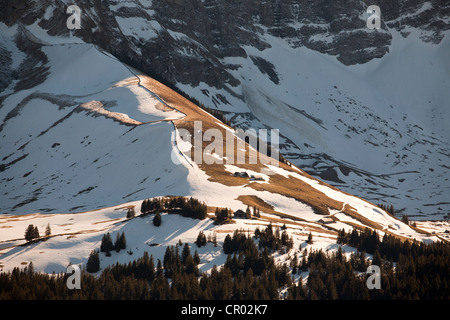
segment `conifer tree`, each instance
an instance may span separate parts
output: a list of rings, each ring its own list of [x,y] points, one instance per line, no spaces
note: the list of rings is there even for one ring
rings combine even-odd
[[[392,215],[395,215],[395,211],[393,205],[390,205],[388,212]]]
[[[216,218],[215,224],[220,224],[227,220],[229,218],[230,212],[228,208],[224,208],[222,209],[216,208],[215,214]]]
[[[198,269],[196,265],[192,256],[190,254],[186,256],[184,263],[185,267],[184,269],[187,274],[194,274],[196,277],[198,274]]]
[[[303,254],[302,258],[299,272],[302,271],[304,272],[308,270],[308,265],[306,257],[306,254]]]
[[[106,252],[106,253],[111,251],[114,250],[114,246],[110,233],[106,233],[103,237],[101,242],[100,249],[101,252]]]
[[[126,249],[126,239],[124,231],[123,231],[119,239],[120,250],[121,249]]]
[[[114,245],[114,249],[118,252],[122,249],[126,249],[126,240],[124,232],[122,232],[119,236],[119,233],[116,234],[116,239]]]
[[[247,206],[245,214],[246,218],[249,219],[251,218],[251,213],[250,208],[251,207]]]
[[[223,246],[223,250],[225,254],[231,254],[233,251],[233,245],[231,236],[228,233],[224,240]]]
[[[292,270],[292,274],[296,274],[297,273],[298,263],[298,258],[296,254],[295,254],[293,259],[291,261],[291,265],[290,265]]]
[[[195,242],[198,247],[201,247],[207,244],[205,243],[207,242],[205,234],[201,231],[200,231],[197,237],[197,238],[196,242]]]
[[[120,246],[119,242],[120,240],[120,236],[118,232],[116,235],[116,239],[114,243],[114,247],[116,252],[119,252],[120,250]]]
[[[33,225],[34,224],[29,224],[25,232],[25,238],[27,241],[31,241],[33,239],[38,238],[40,237],[38,229],[38,227]]]
[[[127,219],[135,217],[135,211],[134,207],[130,207],[132,208],[128,208],[127,212],[127,216],[125,217],[129,218]]]
[[[312,244],[313,242],[313,237],[311,231],[308,236],[307,242],[308,244]]]
[[[194,255],[194,262],[196,265],[200,264],[200,257],[197,251],[198,250],[195,250]]]
[[[344,229],[342,229],[338,231],[337,242],[337,244],[346,244],[347,242],[346,237],[346,233]]]
[[[32,260],[25,269],[26,273],[31,277],[35,276],[34,275],[34,266]]]
[[[382,263],[382,259],[378,249],[377,248],[373,256],[372,263],[372,264],[380,267],[381,269]]]
[[[160,259],[158,259],[156,271],[156,275],[154,276],[158,277],[162,274],[164,270]]]
[[[403,214],[405,215],[402,215],[402,220],[404,223],[409,225],[409,218],[407,214]]]
[[[154,226],[159,227],[161,225],[162,221],[161,215],[157,212],[154,218],[153,217],[153,222]]]
[[[35,238],[34,233],[34,228],[33,224],[29,224],[25,232],[25,240],[30,241],[34,238]]]
[[[142,214],[146,214],[148,211],[148,199],[144,199],[142,203],[141,204],[141,208],[140,210]]]
[[[98,251],[94,250],[92,250],[89,256],[86,266],[86,271],[90,273],[94,273],[99,271],[100,267],[100,262],[99,255]]]
[[[181,263],[183,263],[183,265],[186,261],[187,257],[191,255],[190,248],[188,243],[185,243],[185,244],[182,251],[181,258]]]
[[[212,238],[212,242],[215,248],[216,246],[217,248],[217,237],[215,232],[214,231]]]
[[[48,237],[51,235],[51,230],[50,225],[48,222],[45,232],[45,236]]]

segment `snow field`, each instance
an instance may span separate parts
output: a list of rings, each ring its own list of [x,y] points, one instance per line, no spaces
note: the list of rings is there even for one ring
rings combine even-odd
[[[1,196],[2,211],[9,214],[0,216],[0,269],[7,270],[33,262],[35,269],[42,272],[64,272],[69,263],[84,264],[91,250],[99,249],[102,236],[109,231],[114,241],[116,233],[125,232],[128,249],[107,257],[101,253],[101,268],[119,262],[123,263],[141,257],[144,251],[161,260],[167,246],[176,245],[180,240],[199,252],[203,272],[224,263],[226,257],[221,251],[221,244],[227,233],[242,229],[252,235],[256,227],[264,228],[269,220],[280,221],[280,217],[261,212],[262,218],[257,220],[235,219],[235,223],[216,226],[211,219],[195,220],[175,215],[162,214],[162,227],[154,227],[150,216],[126,220],[126,206],[134,206],[137,215],[142,199],[168,195],[192,196],[212,206],[246,210],[244,204],[237,199],[242,195],[257,196],[278,211],[291,216],[282,220],[294,240],[294,250],[285,254],[276,254],[277,262],[287,262],[289,255],[300,254],[304,248],[336,250],[336,237],[327,228],[342,229],[357,221],[338,211],[331,214],[340,220],[323,227],[318,222],[323,216],[315,214],[311,207],[283,195],[253,189],[246,186],[232,187],[209,181],[210,177],[181,152],[190,146],[181,145],[180,137],[170,120],[183,118],[183,114],[176,111],[162,111],[162,102],[141,86],[139,76],[111,56],[88,44],[51,42],[36,25],[26,27],[41,41],[53,44],[43,48],[49,60],[50,73],[44,82],[34,88],[11,94],[4,101],[0,116],[4,119],[19,105],[23,106],[4,123],[0,153],[10,161],[24,157],[2,173],[2,181],[6,186]],[[282,79],[287,86],[273,88],[267,77],[253,78],[257,86],[244,88],[248,106],[259,118],[258,122],[273,128],[284,128],[285,136],[294,139],[300,134],[310,143],[338,153],[344,160],[376,164],[375,171],[386,166],[372,159],[371,148],[358,141],[348,146],[333,128],[328,130],[337,137],[330,140],[321,124],[310,119],[323,114],[331,104],[315,109],[307,106],[316,91],[332,93],[337,74],[342,80],[338,87],[356,88],[362,92],[367,89],[352,78],[356,74],[363,75],[367,66],[342,73],[342,66],[336,66],[333,59],[308,50],[293,50],[280,43],[263,53],[268,60],[271,54],[288,57],[284,63],[275,66],[285,76],[293,65],[305,80],[298,82],[296,77]],[[304,181],[329,197],[350,205],[361,215],[395,232],[424,241],[431,241],[438,238],[420,234],[369,203],[321,184],[316,180],[272,166],[267,166],[268,170],[288,177],[292,176]],[[42,236],[48,223],[52,230],[52,237],[24,246],[23,235],[28,224],[37,225]],[[217,235],[218,247],[211,244],[198,249],[194,243],[199,231]],[[74,111],[80,104],[91,104],[119,116],[119,121],[92,112]],[[238,76],[244,78],[255,73],[255,66],[247,64]],[[120,122],[120,117],[144,123],[139,126],[129,126]],[[284,99],[284,91],[298,90],[294,98]],[[250,172],[265,179],[255,183],[268,183],[269,174]],[[2,25],[2,35],[13,37],[14,32]],[[240,170],[237,166],[226,165],[230,174]],[[310,231],[313,236],[313,244],[304,243]],[[364,102],[377,104],[380,100],[371,101],[369,94]],[[129,27],[130,34],[137,35],[139,30]],[[246,48],[250,54],[258,54],[255,48]],[[332,122],[334,111],[323,122]],[[235,97],[227,96],[227,100],[237,102]],[[375,61],[369,68],[378,69]],[[301,112],[304,106],[310,117]],[[324,65],[318,71],[313,65]],[[351,147],[360,151],[356,156]],[[133,255],[126,253],[131,248]]]

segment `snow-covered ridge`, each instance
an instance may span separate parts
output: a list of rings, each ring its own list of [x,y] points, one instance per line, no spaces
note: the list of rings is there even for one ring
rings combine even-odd
[[[446,174],[449,149],[448,102],[449,67],[448,63],[449,37],[448,5],[431,1],[403,1],[397,5],[382,5],[382,30],[366,29],[367,1],[310,3],[306,1],[269,3],[247,0],[237,6],[225,0],[212,3],[197,1],[130,1],[103,2],[101,6],[80,5],[83,13],[83,29],[68,31],[65,24],[67,1],[33,2],[21,11],[23,18],[18,16],[4,17],[6,23],[11,20],[12,28],[2,28],[2,34],[14,34],[18,28],[39,43],[48,45],[84,43],[82,39],[99,45],[115,55],[167,80],[207,106],[223,110],[235,126],[243,128],[280,128],[283,155],[288,159],[311,174],[351,193],[374,202],[394,206],[399,217],[404,213],[415,219],[441,219],[449,213],[449,203],[446,198],[450,185]],[[24,55],[14,45],[7,49],[14,53],[11,68],[16,69],[24,60]],[[148,122],[127,110],[124,114],[137,121]]]
[[[183,118],[184,114],[168,108],[139,84],[140,80],[130,69],[111,56],[100,51],[93,44],[77,43],[44,45],[41,49],[48,58],[49,74],[43,82],[32,88],[15,92],[6,88],[0,111],[2,140],[0,151],[5,169],[1,174],[2,183],[8,187],[2,190],[2,213],[25,214],[37,212],[62,212],[90,210],[123,202],[128,199],[140,199],[153,195],[148,189],[155,184],[153,191],[177,189],[173,182],[182,177],[182,168],[172,165],[170,159],[170,135],[173,129],[170,120]],[[14,45],[14,32],[4,26],[2,36],[11,49]],[[150,156],[156,149],[161,156],[155,159]],[[164,173],[172,171],[179,174],[170,177]],[[132,174],[125,168],[132,168]],[[120,182],[121,188],[115,186]]]
[[[2,120],[0,154],[3,163],[0,179],[5,188],[1,191],[0,244],[0,268],[7,270],[33,261],[36,270],[47,272],[62,272],[69,263],[84,263],[90,251],[97,248],[104,233],[126,232],[128,246],[137,255],[131,256],[125,252],[102,258],[102,268],[117,261],[128,261],[146,251],[161,259],[166,246],[176,244],[179,240],[192,243],[201,229],[218,235],[219,243],[226,234],[237,229],[253,229],[273,221],[286,223],[295,239],[296,248],[303,244],[309,232],[313,232],[316,240],[313,248],[334,249],[336,230],[367,226],[364,222],[346,213],[346,205],[350,206],[361,216],[380,225],[379,232],[390,232],[404,238],[433,241],[438,239],[437,235],[422,233],[404,224],[368,202],[335,189],[307,176],[296,168],[265,167],[276,174],[265,176],[264,182],[248,181],[238,185],[229,185],[216,180],[203,168],[181,153],[175,124],[181,124],[189,114],[170,108],[169,100],[151,91],[141,78],[119,61],[88,43],[52,43],[46,42],[40,48],[47,58],[48,73],[43,81],[29,88],[15,91],[13,82],[3,93],[0,114]],[[207,203],[210,208],[225,207],[235,210],[246,208],[245,196],[259,199],[273,209],[268,212],[263,211],[260,219],[235,219],[235,224],[216,226],[210,218],[200,221],[163,213],[163,225],[159,230],[152,225],[151,217],[126,219],[126,211],[132,206],[138,214],[142,199],[168,195],[191,196]],[[305,183],[323,197],[342,204],[327,216],[316,213],[310,205],[280,191],[274,192],[264,188],[283,181],[290,181],[294,178]],[[213,266],[222,264],[225,258],[219,245],[201,249],[202,266],[206,271]],[[24,246],[23,234],[28,223],[37,225],[42,234],[48,224],[52,229],[52,237]],[[15,32],[22,32],[2,26],[2,34],[9,52],[16,52],[14,38]],[[225,130],[223,126],[211,117],[210,125]],[[231,177],[233,173],[226,168],[221,171]],[[335,217],[329,224],[322,221],[326,218]],[[316,117],[300,114],[310,120]]]
[[[180,88],[206,105],[213,105],[226,112],[234,125],[244,128],[279,128],[281,137],[281,151],[286,158],[309,173],[338,187],[376,203],[393,204],[399,216],[406,214],[415,219],[442,219],[449,212],[447,196],[450,185],[447,175],[448,167],[445,163],[449,152],[449,97],[450,69],[447,56],[450,43],[448,35],[437,45],[420,41],[420,31],[411,29],[409,36],[405,38],[398,31],[390,30],[392,41],[387,55],[364,64],[344,66],[334,58],[303,47],[292,49],[286,41],[266,34],[264,40],[272,46],[263,51],[251,46],[244,46],[248,58],[228,57],[222,62],[236,67],[230,72],[242,82],[235,92],[241,94],[242,100],[225,90],[214,88],[205,84],[198,86],[180,84]],[[250,57],[259,57],[273,65],[273,71],[278,75],[279,83],[274,83],[254,62]],[[218,101],[217,95],[224,96],[228,104]]]

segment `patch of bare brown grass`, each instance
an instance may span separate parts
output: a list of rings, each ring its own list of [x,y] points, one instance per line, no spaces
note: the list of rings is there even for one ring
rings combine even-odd
[[[238,144],[238,138],[234,136],[233,144],[234,148],[233,157],[227,159],[222,163],[207,164],[203,162],[199,166],[209,177],[209,181],[220,183],[227,186],[242,186],[252,188],[258,191],[266,191],[292,198],[309,206],[318,214],[329,215],[329,209],[341,210],[345,203],[333,199],[300,179],[290,176],[286,177],[278,174],[270,175],[269,183],[257,183],[241,177],[235,177],[225,169],[224,164],[232,164],[242,169],[242,171],[249,170],[261,172],[264,167],[263,163],[267,163],[270,158],[261,153],[257,152],[258,164],[250,164],[250,146],[246,143],[244,144],[245,154],[245,163],[237,164],[238,147],[243,146]],[[167,105],[185,114],[185,118],[172,121],[178,129],[187,129],[193,138],[194,134],[194,121],[201,121],[203,134],[207,129],[215,129],[221,132],[223,139],[223,155],[228,157],[226,141],[227,134],[226,125],[217,122],[218,120],[184,97],[154,79],[145,76],[141,78],[141,83],[164,100]],[[283,218],[296,219],[301,222],[301,218],[289,216],[281,212],[277,212],[261,199],[255,196],[241,195],[237,199],[250,206],[257,206],[265,212],[275,214]],[[382,230],[382,226],[358,214],[354,208],[347,205],[343,212],[354,218],[363,224],[372,228]],[[302,175],[334,190],[349,194],[320,180],[313,177],[301,170],[297,170],[282,162],[277,161],[275,164],[288,171]],[[204,149],[212,142],[202,139],[201,152],[202,156]],[[194,161],[193,149],[186,155]],[[322,228],[318,226],[320,232],[324,232]]]
[[[383,226],[359,214],[354,208],[347,204],[345,204],[344,209],[341,211],[343,212],[349,216],[360,222],[365,225],[370,227],[374,229],[383,230]]]
[[[261,209],[265,212],[268,213],[272,213],[276,212],[273,206],[267,203],[263,200],[257,196],[253,195],[241,195],[236,199],[242,202],[246,205],[251,207],[255,207]]]

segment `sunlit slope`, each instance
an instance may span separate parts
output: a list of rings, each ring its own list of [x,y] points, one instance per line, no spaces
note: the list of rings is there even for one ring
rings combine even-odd
[[[100,51],[94,45],[69,43],[42,46],[40,50],[47,58],[48,74],[35,79],[36,85],[24,90],[12,90],[14,83],[4,92],[0,114],[2,121],[0,132],[2,139],[0,150],[2,169],[0,179],[3,186],[1,193],[1,213],[20,214],[39,212],[65,212],[90,210],[138,199],[169,193],[186,193],[185,180],[186,170],[181,166],[174,166],[171,160],[171,135],[173,127],[169,120],[185,117],[182,113],[167,108],[144,88],[139,85],[139,79],[125,66],[114,58]],[[5,39],[11,48],[15,43],[10,39]]]

